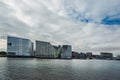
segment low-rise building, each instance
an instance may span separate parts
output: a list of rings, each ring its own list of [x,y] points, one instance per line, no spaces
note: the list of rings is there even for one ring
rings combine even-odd
[[[78,52],[72,51],[72,59],[79,59],[80,58],[80,54]]]
[[[113,54],[108,52],[101,52],[101,58],[104,59],[111,59],[109,60],[113,59]]]
[[[84,52],[80,52],[80,59],[86,59],[87,57],[87,56]]]
[[[93,54],[92,57],[92,59],[101,59],[101,56],[96,54]]]
[[[92,59],[92,52],[87,52],[86,54],[87,58]]]

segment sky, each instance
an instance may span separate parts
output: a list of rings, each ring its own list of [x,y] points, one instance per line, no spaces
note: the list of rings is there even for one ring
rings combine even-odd
[[[73,51],[84,52],[92,52],[96,54],[105,51],[109,52],[113,52],[115,55],[120,54],[120,0],[0,0],[0,51],[5,50],[6,50],[6,37],[7,35],[25,38],[27,38],[33,41],[38,40],[50,42],[54,45],[61,45],[65,44],[72,45],[72,47]]]

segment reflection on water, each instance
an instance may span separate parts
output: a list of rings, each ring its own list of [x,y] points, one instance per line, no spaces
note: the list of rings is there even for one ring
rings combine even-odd
[[[114,61],[96,60],[68,60],[46,59],[38,59],[20,58],[0,58],[0,80],[120,80],[120,62],[118,61]]]

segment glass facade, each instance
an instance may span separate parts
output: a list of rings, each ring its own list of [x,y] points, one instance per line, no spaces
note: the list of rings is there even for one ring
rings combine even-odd
[[[32,43],[29,39],[27,39],[21,38],[9,36],[7,38],[7,55],[10,56],[31,56],[32,52],[32,48],[33,50],[32,46],[33,48]]]
[[[40,41],[36,41],[36,55],[34,56],[41,58],[55,58],[59,55],[57,53],[58,51],[48,42]]]
[[[63,45],[62,49],[61,58],[66,59],[71,59],[72,57],[72,50],[71,45]]]

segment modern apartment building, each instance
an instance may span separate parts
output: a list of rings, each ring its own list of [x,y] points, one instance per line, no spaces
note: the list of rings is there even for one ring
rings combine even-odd
[[[58,56],[58,50],[54,47],[56,46],[53,46],[49,43],[51,42],[39,41],[37,39],[36,44],[36,49],[35,56],[39,58],[57,58]]]
[[[71,59],[72,57],[72,49],[71,45],[63,45],[62,49],[61,58],[64,59]]]
[[[7,36],[7,56],[32,56],[33,48],[33,43],[28,39],[16,37],[11,36]]]

